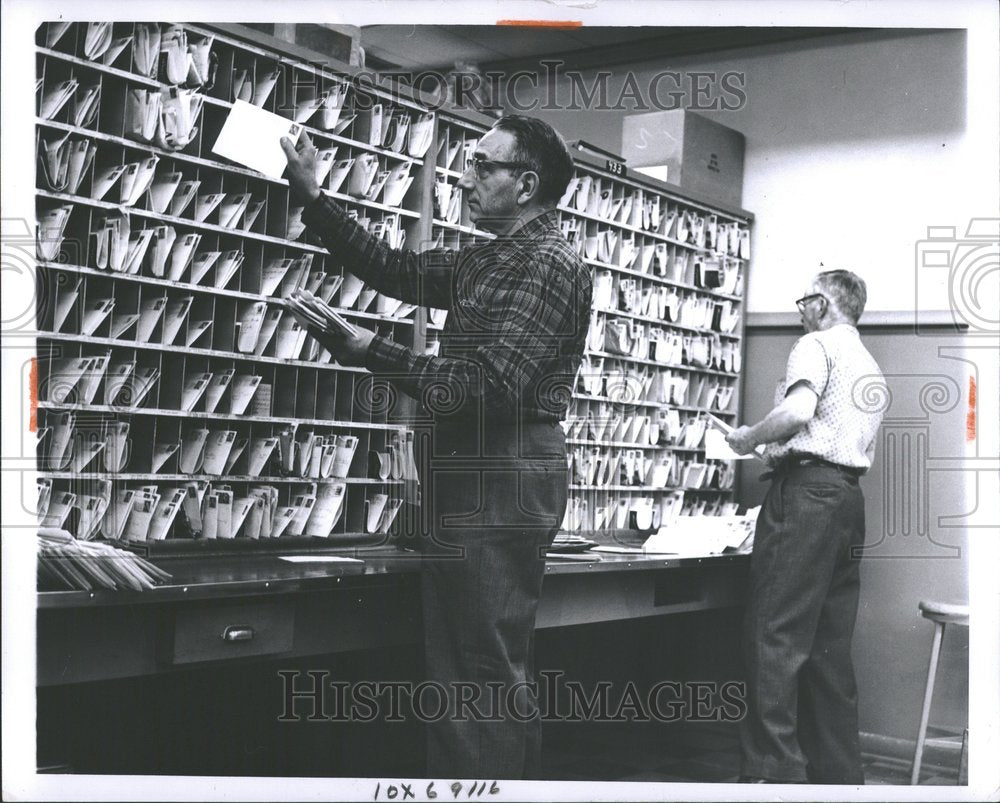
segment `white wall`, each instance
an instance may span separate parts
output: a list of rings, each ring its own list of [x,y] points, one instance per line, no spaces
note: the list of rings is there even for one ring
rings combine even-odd
[[[992,96],[976,91],[966,113],[966,89],[978,87],[979,69],[968,70],[969,59],[978,60],[981,37],[965,30],[860,32],[779,45],[614,68],[610,96],[618,97],[626,69],[632,69],[643,88],[659,70],[744,72],[747,102],[742,109],[702,113],[746,135],[746,156],[743,207],[756,214],[754,253],[748,300],[750,312],[792,311],[792,301],[819,264],[853,268],[869,281],[869,310],[913,310],[916,243],[925,237],[927,226],[957,225],[961,236],[970,217],[998,216],[996,106]],[[583,139],[615,149],[621,145],[621,118],[630,111],[593,111],[532,111],[553,123],[569,139]],[[526,83],[520,82],[518,98],[524,103]]]
[[[643,88],[660,70],[744,72],[747,104],[736,111],[703,112],[709,117],[742,132],[747,138],[743,206],[756,215],[748,304],[749,312],[788,312],[819,264],[854,269],[866,278],[869,288],[868,321],[877,320],[873,312],[915,310],[916,248],[930,226],[955,226],[960,237],[971,217],[1000,217],[997,133],[997,63],[995,55],[995,29],[858,32],[781,45],[615,68],[608,95],[615,99],[630,68]],[[905,475],[875,471],[865,480],[871,543],[885,535],[887,500],[905,500],[914,513],[925,505],[930,535],[888,539],[892,560],[866,559],[855,649],[862,705],[862,730],[910,739],[915,737],[931,630],[915,609],[920,599],[962,600],[970,593],[967,571],[988,530],[939,529],[948,516],[995,505],[978,492],[970,461],[966,471],[932,472],[926,500],[909,490]],[[927,418],[931,451],[925,471],[934,460],[996,454],[996,371],[980,374],[980,428],[976,443],[962,443],[969,367],[944,358],[934,337],[914,337],[913,330],[901,326],[866,336],[893,385],[903,388],[944,377],[960,390],[955,411]],[[949,635],[934,713],[936,722],[959,727],[967,720],[969,668],[978,700],[996,681],[975,678],[984,655],[969,647],[968,634],[958,631]],[[748,331],[745,419],[757,421],[770,407],[774,382],[797,330]],[[530,112],[546,118],[566,136],[620,151],[622,111],[567,110]],[[996,318],[996,270],[981,286],[981,302]],[[754,476],[746,476],[742,502],[754,503],[762,491]],[[943,293],[922,304],[921,309],[948,309],[950,299]],[[938,555],[934,540],[960,547],[958,555]],[[911,406],[918,393],[898,394]],[[985,520],[967,526],[996,527]],[[992,606],[976,614],[991,617]]]

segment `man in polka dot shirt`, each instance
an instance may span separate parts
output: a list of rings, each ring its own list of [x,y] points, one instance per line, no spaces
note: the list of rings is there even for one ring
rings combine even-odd
[[[871,465],[882,413],[864,408],[859,393],[865,385],[884,382],[879,366],[862,343],[856,325],[867,301],[865,282],[850,271],[836,270],[819,273],[797,304],[806,334],[794,344],[771,412],[756,425],[736,428],[726,439],[735,451],[745,455],[763,443],[772,481],[757,521],[744,635],[748,713],[741,725],[743,781],[863,784],[857,720],[857,695],[850,650],[858,604],[860,547],[864,540],[864,499],[857,480]]]

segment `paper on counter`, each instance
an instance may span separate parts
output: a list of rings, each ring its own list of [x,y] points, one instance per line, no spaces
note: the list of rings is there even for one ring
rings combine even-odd
[[[281,560],[294,563],[335,563],[339,562],[348,563],[363,563],[364,561],[359,559],[346,557],[326,555],[291,555],[287,556],[277,556]]]
[[[211,151],[277,180],[281,176],[288,161],[280,145],[280,138],[287,137],[296,142],[303,127],[299,124],[241,100],[236,100]]]

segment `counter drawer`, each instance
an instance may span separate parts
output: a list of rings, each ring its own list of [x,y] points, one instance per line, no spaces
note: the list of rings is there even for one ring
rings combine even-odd
[[[277,654],[291,651],[294,634],[294,605],[289,601],[268,601],[243,604],[213,605],[209,608],[180,610],[175,613],[167,658],[170,664],[181,664]]]

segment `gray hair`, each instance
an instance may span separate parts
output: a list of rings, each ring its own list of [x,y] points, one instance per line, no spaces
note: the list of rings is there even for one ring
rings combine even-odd
[[[865,281],[852,272],[847,270],[838,269],[821,272],[816,276],[816,281],[838,310],[848,317],[852,322],[856,324],[864,310],[867,300],[867,291]]]

